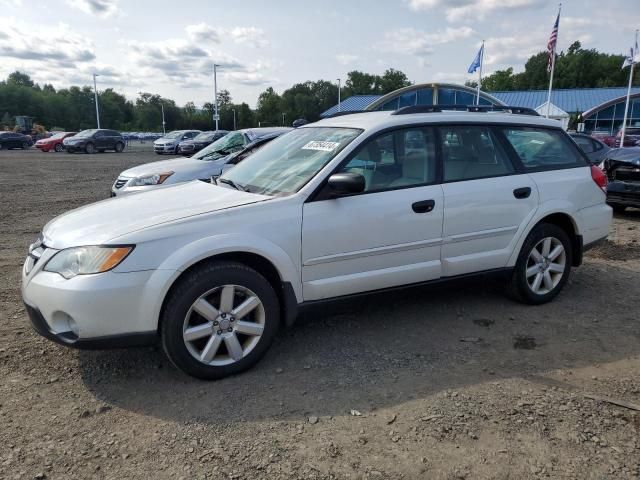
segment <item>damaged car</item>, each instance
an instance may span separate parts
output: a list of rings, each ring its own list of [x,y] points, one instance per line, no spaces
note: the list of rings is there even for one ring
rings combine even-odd
[[[624,212],[627,207],[631,207],[640,208],[640,147],[632,147],[630,148],[622,148],[612,149],[608,154],[603,164],[603,169],[608,177],[607,202],[615,212],[620,213]]]

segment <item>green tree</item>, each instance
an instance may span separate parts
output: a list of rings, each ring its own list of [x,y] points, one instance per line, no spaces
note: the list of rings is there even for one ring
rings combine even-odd
[[[260,94],[258,99],[256,113],[256,119],[260,126],[277,126],[281,124],[282,109],[281,106],[281,97],[276,93],[272,87],[270,87]]]

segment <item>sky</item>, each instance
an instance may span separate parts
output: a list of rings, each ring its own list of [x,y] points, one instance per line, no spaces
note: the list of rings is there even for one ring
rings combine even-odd
[[[412,82],[461,82],[477,76],[466,73],[483,39],[486,43],[484,75],[509,66],[520,72],[529,56],[545,49],[558,9],[558,2],[542,0],[325,0],[318,2],[279,0],[190,0],[174,1],[156,0],[0,0],[0,79],[17,70],[24,71],[40,84],[52,83],[56,88],[92,84],[92,73],[98,73],[98,90],[112,88],[133,100],[141,90],[173,99],[180,105],[193,100],[197,106],[213,100],[213,64],[219,64],[218,89],[228,89],[234,102],[245,102],[254,107],[260,92],[271,86],[279,93],[298,82],[323,79],[336,82],[352,70],[382,74],[388,67],[404,71]],[[558,47],[565,50],[576,39],[586,47],[609,53],[626,54],[633,43],[635,29],[640,27],[638,0],[564,0],[560,24]]]

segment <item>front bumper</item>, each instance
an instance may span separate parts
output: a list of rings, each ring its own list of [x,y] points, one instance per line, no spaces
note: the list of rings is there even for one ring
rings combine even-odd
[[[174,144],[164,145],[160,145],[154,144],[154,151],[157,153],[175,153],[177,148],[178,147]]]
[[[46,152],[52,149],[53,147],[52,145],[48,144],[37,144],[36,142],[35,147],[44,152]]]
[[[160,309],[165,290],[176,272],[169,270],[154,270],[120,273],[112,271],[93,275],[79,275],[68,280],[56,273],[43,271],[43,267],[57,251],[48,249],[32,268],[28,258],[22,273],[22,296],[33,327],[38,333],[51,340],[61,344],[81,348],[106,348],[145,344],[155,340]]]

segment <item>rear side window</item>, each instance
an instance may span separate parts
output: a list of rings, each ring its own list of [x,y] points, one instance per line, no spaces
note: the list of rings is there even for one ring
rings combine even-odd
[[[584,153],[593,153],[595,150],[595,144],[589,139],[585,137],[573,137],[577,145],[581,148]]]
[[[509,127],[502,130],[515,151],[526,170],[543,170],[548,169],[577,167],[586,165],[585,161],[574,144],[561,131],[549,129],[539,129],[528,127]]]
[[[515,172],[515,170],[508,157],[495,135],[489,127],[475,126],[446,126],[440,128],[440,134],[442,149],[445,182],[467,180],[507,175]]]

